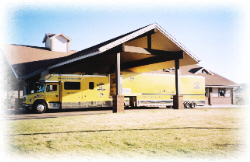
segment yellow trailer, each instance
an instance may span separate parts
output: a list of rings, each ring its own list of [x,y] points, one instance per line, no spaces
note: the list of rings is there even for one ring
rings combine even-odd
[[[155,107],[164,106],[173,106],[173,96],[176,94],[175,89],[175,76],[173,75],[160,74],[144,73],[123,73],[122,78],[123,76],[122,83],[122,93],[125,97],[129,97],[134,106],[151,106]],[[184,105],[186,107],[195,107],[195,105],[205,105],[205,81],[204,77],[198,76],[180,76],[180,95],[183,95]]]
[[[24,96],[23,107],[26,109],[32,109],[39,113],[43,113],[48,109],[63,109],[78,108],[101,107],[112,107],[112,95],[114,95],[115,89],[115,80],[114,75],[78,75],[56,74],[51,74],[40,79],[36,84],[33,90],[26,90],[26,92],[31,92]],[[149,74],[145,73],[141,74],[133,73],[123,73],[121,81],[122,89],[122,93],[125,98],[124,106],[157,106],[155,107],[164,106],[172,106],[173,104],[172,98],[175,93],[174,75],[169,75]],[[184,97],[184,104],[186,107],[198,105],[204,105],[205,101],[205,82],[203,77],[185,76],[181,76],[180,79],[181,93]]]

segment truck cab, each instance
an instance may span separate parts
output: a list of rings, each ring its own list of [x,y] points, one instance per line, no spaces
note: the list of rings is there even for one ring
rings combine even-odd
[[[36,88],[35,90],[31,90],[30,94],[25,95],[24,97],[23,104],[23,108],[25,108],[27,110],[32,110],[38,113],[41,113],[46,112],[47,109],[60,109],[61,104],[60,99],[60,83],[58,82],[39,82],[36,84]]]

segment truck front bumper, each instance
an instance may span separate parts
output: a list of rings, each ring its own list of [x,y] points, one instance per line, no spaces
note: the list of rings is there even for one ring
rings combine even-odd
[[[32,109],[32,105],[23,104],[22,107],[24,110],[31,110]]]

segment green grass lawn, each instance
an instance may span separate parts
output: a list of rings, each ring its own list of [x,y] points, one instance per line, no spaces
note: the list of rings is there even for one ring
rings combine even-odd
[[[8,121],[8,134],[6,138],[9,149],[12,155],[32,156],[45,155],[53,156],[62,154],[67,155],[87,156],[91,157],[96,156],[121,157],[137,157],[162,158],[166,157],[209,158],[223,158],[236,156],[242,151],[245,146],[244,135],[244,125],[243,114],[245,110],[242,108],[226,108],[224,109],[188,109],[184,110],[158,109],[124,112],[126,113],[110,114],[88,115],[42,119],[14,121]]]

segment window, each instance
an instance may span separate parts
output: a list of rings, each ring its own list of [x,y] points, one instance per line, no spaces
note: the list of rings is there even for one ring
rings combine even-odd
[[[45,84],[37,84],[35,91],[36,92],[44,92],[44,90],[46,86]]]
[[[94,82],[89,82],[89,89],[94,89]]]
[[[67,90],[80,90],[80,82],[64,82],[64,89]]]
[[[218,91],[219,93],[219,97],[225,97],[225,88],[219,88]]]
[[[57,85],[47,85],[46,90],[46,92],[55,91],[57,91]]]

